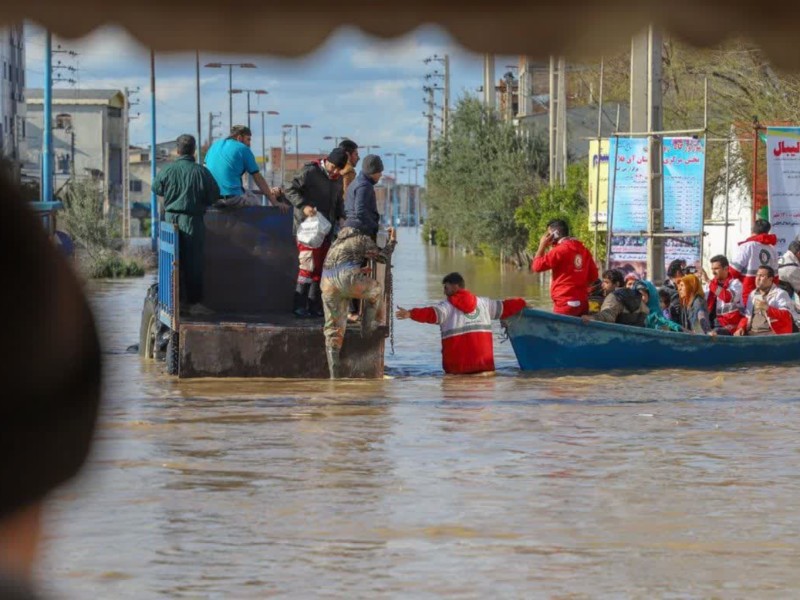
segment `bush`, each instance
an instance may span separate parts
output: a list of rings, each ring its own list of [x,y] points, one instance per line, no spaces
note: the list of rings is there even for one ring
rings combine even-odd
[[[135,260],[124,258],[117,253],[110,253],[102,258],[94,259],[90,259],[90,264],[87,270],[90,277],[95,278],[115,278],[140,277],[145,274],[145,270],[142,264]]]

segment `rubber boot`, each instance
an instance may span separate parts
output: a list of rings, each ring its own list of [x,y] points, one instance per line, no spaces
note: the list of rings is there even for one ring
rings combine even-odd
[[[309,303],[309,292],[311,284],[307,283],[298,283],[294,294],[293,305],[293,313],[296,317],[300,317],[302,318],[310,316],[309,312],[307,307]]]
[[[324,317],[324,313],[321,293],[320,282],[316,281],[310,284],[310,288],[308,294],[308,311],[310,316],[315,318]]]
[[[342,377],[341,371],[340,354],[340,349],[331,347],[326,347],[326,352],[330,375],[330,379],[338,379]]]

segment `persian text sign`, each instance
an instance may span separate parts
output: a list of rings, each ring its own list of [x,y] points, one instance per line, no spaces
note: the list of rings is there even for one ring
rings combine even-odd
[[[769,220],[772,225],[771,233],[775,234],[778,239],[777,249],[781,254],[786,251],[788,244],[800,235],[800,127],[769,127],[767,131],[766,141],[769,211]]]
[[[664,231],[700,233],[703,228],[703,212],[705,161],[705,140],[690,138],[664,138],[663,143],[663,163]]]
[[[609,168],[609,196],[612,200],[612,231],[617,232],[641,232],[649,229],[648,198],[649,173],[648,140],[644,138],[611,138],[609,146],[609,159],[614,168]]]
[[[589,144],[589,169],[588,173],[589,225],[592,230],[597,226],[597,230],[605,230],[607,223],[609,156],[609,140],[605,139],[600,141],[598,150],[598,140],[591,140]]]

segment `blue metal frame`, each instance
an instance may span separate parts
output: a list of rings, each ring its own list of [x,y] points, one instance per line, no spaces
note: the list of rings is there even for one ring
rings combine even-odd
[[[507,330],[521,369],[527,371],[574,369],[611,370],[619,369],[696,368],[715,368],[741,364],[796,362],[800,357],[800,334],[749,337],[694,335],[598,322],[582,323],[581,319],[526,308],[522,313],[507,320]]]
[[[178,331],[179,301],[179,267],[179,232],[174,224],[161,221],[159,224],[158,253],[158,319],[173,331]]]

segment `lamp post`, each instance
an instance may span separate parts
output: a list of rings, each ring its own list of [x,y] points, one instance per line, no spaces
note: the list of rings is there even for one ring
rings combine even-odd
[[[366,149],[366,154],[371,154],[371,150],[374,149],[380,148],[380,146],[378,145],[367,145],[362,147]]]
[[[261,89],[247,89],[239,88],[237,89],[231,89],[231,95],[235,94],[246,93],[247,95],[247,126],[249,130],[251,128],[250,113],[251,115],[250,94],[253,93],[259,95],[265,95],[269,93],[265,90]]]
[[[397,179],[397,157],[406,157],[406,153],[395,153],[389,152],[384,155],[388,157],[393,157],[394,164],[393,173],[393,182],[390,199],[391,213],[392,218],[390,220],[393,226],[394,224],[395,202],[396,192],[395,188],[398,182]]]
[[[233,67],[236,67],[249,69],[253,69],[257,68],[255,64],[251,63],[232,63],[212,62],[205,65],[206,68],[222,68],[227,66],[229,71],[228,94],[229,92],[229,132],[233,125],[232,115],[233,111],[232,106],[232,71]]]
[[[299,128],[309,129],[312,127],[307,124],[284,124],[282,128],[290,129],[293,127],[295,131],[295,169],[299,168]]]
[[[277,115],[281,114],[277,111],[270,110],[268,111],[248,111],[249,114],[261,114],[261,137],[262,153],[263,175],[266,179],[266,146],[265,123],[265,115]],[[273,175],[274,177],[274,170]]]
[[[350,139],[346,136],[333,136],[327,135],[322,137],[323,140],[334,140],[334,145],[338,147],[340,140]]]

